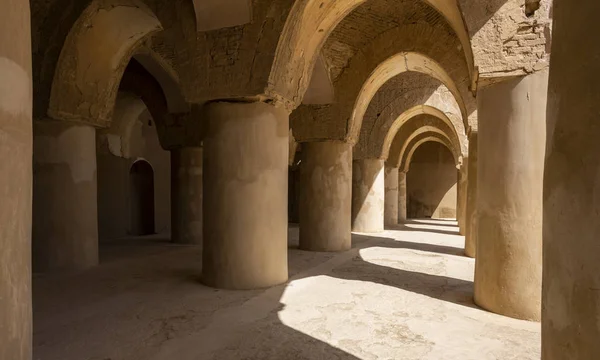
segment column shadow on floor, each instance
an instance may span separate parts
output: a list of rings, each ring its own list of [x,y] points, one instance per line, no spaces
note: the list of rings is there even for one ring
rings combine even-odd
[[[290,282],[269,289],[244,292],[212,289],[199,284],[201,248],[178,248],[187,255],[178,258],[178,262],[163,260],[161,255],[151,255],[154,260],[149,263],[140,258],[128,265],[112,263],[107,270],[125,266],[129,277],[135,276],[118,294],[109,289],[115,285],[108,281],[116,275],[106,276],[106,271],[95,270],[88,274],[81,274],[80,284],[69,288],[65,283],[64,293],[53,297],[69,299],[70,305],[63,311],[72,311],[86,318],[85,324],[72,319],[79,328],[76,334],[65,332],[64,351],[48,353],[46,337],[56,340],[57,336],[52,319],[57,316],[62,319],[63,313],[43,314],[35,313],[36,317],[49,316],[44,322],[50,327],[35,330],[35,357],[44,356],[44,360],[62,360],[71,356],[70,347],[77,343],[84,348],[90,358],[111,358],[116,350],[112,346],[87,348],[90,334],[119,331],[119,327],[104,330],[99,319],[132,310],[127,305],[111,302],[111,298],[119,294],[144,294],[138,306],[153,309],[181,309],[157,313],[147,325],[155,327],[154,334],[142,344],[136,344],[131,356],[151,360],[192,360],[210,358],[218,360],[241,359],[321,359],[360,360],[362,356],[358,357],[329,343],[330,334],[325,332],[308,335],[287,325],[279,317],[285,307],[280,298],[291,281],[321,275],[347,280],[362,281],[393,287],[448,302],[474,308],[472,282],[444,276],[409,271],[371,263],[361,257],[360,250],[375,247],[394,249],[408,249],[442,254],[455,255],[457,250],[447,246],[400,241],[391,238],[353,234],[353,249],[343,253],[313,253],[291,249],[289,255],[295,259],[290,265]],[[201,294],[205,301],[220,302],[234,294],[241,294],[249,299],[239,305],[226,305],[215,311],[206,310],[202,302],[188,302],[185,308],[181,308],[182,297],[190,293]],[[105,301],[111,305],[106,308],[96,306],[93,314],[81,314],[88,304]],[[169,251],[173,246],[162,243],[165,259],[179,253]],[[127,343],[127,337],[132,336],[130,341],[135,343],[137,338],[125,331],[123,343]],[[85,296],[87,287],[93,287],[97,293],[92,296]],[[168,284],[169,293],[159,290]],[[330,261],[337,261],[332,267],[325,264]],[[356,345],[357,351],[361,355],[360,345]],[[128,249],[124,249],[127,254],[135,248]],[[317,269],[324,264],[323,271]]]
[[[386,230],[418,232],[435,233],[444,235],[448,235],[461,236],[458,229],[456,230],[447,230],[435,228],[426,227],[422,227],[410,226],[413,225],[429,225],[431,224],[426,224],[415,222],[410,223],[408,221],[407,223],[395,225],[387,225]],[[437,224],[441,227],[443,225]]]
[[[353,247],[350,251],[355,253],[349,264],[335,268],[329,273],[322,274],[346,280],[364,281],[393,287],[437,299],[472,308],[479,308],[474,304],[473,297],[474,292],[473,282],[440,275],[435,275],[399,269],[380,265],[369,262],[361,257],[360,250],[372,247],[380,247],[392,249],[408,249],[440,254],[463,256],[463,249],[438,245],[400,241],[394,239],[360,234],[353,234]]]

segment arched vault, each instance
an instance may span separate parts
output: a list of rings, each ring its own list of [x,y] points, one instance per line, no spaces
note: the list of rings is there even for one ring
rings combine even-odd
[[[425,24],[416,24],[395,28],[381,35],[351,59],[347,67],[334,81],[335,103],[328,105],[311,106],[301,105],[292,116],[292,126],[299,141],[318,141],[322,139],[342,140],[354,144],[358,141],[364,113],[372,97],[382,85],[393,77],[403,72],[413,71],[427,74],[443,83],[455,97],[461,111],[462,119],[467,129],[471,120],[476,121],[476,103],[468,88],[469,79],[466,67],[457,60],[456,49],[449,49],[441,45],[454,41],[443,28],[430,26]],[[395,51],[401,49],[405,51]]]
[[[312,0],[300,0],[295,2],[289,14],[278,44],[275,58],[269,79],[269,88],[289,98],[298,105],[308,86],[314,65],[324,43],[337,26],[354,10],[363,4],[368,5],[369,1],[365,0],[331,1],[327,2]],[[467,66],[470,79],[474,72],[473,57],[470,43],[470,39],[459,8],[455,1],[441,0],[422,0],[423,3],[428,5],[444,18],[459,40]]]
[[[450,129],[451,133],[446,136],[452,140],[454,152],[460,154],[466,153],[467,148],[467,144],[463,142],[461,143],[459,135],[452,121],[445,113],[436,108],[425,105],[419,105],[421,106],[416,106],[408,110],[399,116],[394,123],[385,137],[383,142],[381,158],[387,158],[388,156],[394,139],[403,125],[404,125],[411,119],[420,115],[428,115],[436,118],[442,121]]]
[[[161,23],[150,9],[141,0],[95,0],[83,12],[70,30],[62,49],[55,72],[51,90],[48,114],[52,118],[88,123],[98,127],[107,127],[110,121],[122,75],[131,57],[142,41],[152,34],[162,29]]]
[[[354,149],[354,155],[358,158],[368,158],[381,157],[388,152],[391,141],[402,122],[408,119],[407,114],[419,115],[422,111],[444,117],[448,119],[459,141],[461,152],[465,154],[467,147],[467,136],[458,105],[454,97],[445,86],[437,80],[423,74],[413,72],[402,74],[387,82],[377,93],[371,102],[364,116],[359,140]]]
[[[408,146],[414,139],[425,134],[430,134],[434,133],[446,139],[448,147],[457,161],[462,157],[458,140],[451,128],[446,121],[431,115],[422,114],[412,118],[404,123],[396,134],[392,141],[387,157],[383,157],[387,162],[396,166],[400,164]]]
[[[348,136],[352,139],[358,139],[362,121],[371,100],[379,89],[389,80],[399,74],[411,71],[424,73],[438,80],[448,88],[458,102],[463,118],[468,117],[465,105],[460,93],[456,85],[445,70],[437,62],[425,55],[413,52],[404,52],[395,55],[382,62],[372,73],[362,87],[355,102],[349,124],[349,132]]]
[[[412,161],[412,158],[416,150],[422,145],[428,142],[436,142],[441,144],[448,148],[453,155],[457,167],[461,158],[457,158],[455,153],[453,153],[449,143],[447,139],[443,136],[439,134],[433,133],[424,133],[412,140],[407,146],[398,165],[400,171],[404,172],[408,172],[410,169],[410,165]]]

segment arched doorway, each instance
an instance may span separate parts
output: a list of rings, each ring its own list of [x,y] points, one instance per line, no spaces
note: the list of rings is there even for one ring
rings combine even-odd
[[[131,231],[132,235],[147,235],[155,233],[155,222],[154,183],[154,172],[151,165],[146,160],[139,160],[132,165],[130,171],[130,198],[131,220]]]

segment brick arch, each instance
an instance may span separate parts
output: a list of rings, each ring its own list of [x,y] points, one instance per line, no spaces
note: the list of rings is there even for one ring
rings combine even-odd
[[[340,22],[349,14],[361,5],[368,4],[368,0],[354,0],[325,2],[318,0],[300,0],[295,2],[288,16],[278,43],[275,57],[269,78],[267,92],[281,94],[297,106],[301,101],[308,86],[315,63],[326,40]],[[464,53],[464,57],[470,77],[474,74],[473,55],[470,43],[470,39],[459,8],[456,3],[445,0],[421,0],[442,15],[452,29],[459,40]]]
[[[450,79],[454,85],[447,81],[448,85],[460,100],[464,123],[466,128],[471,123],[476,123],[476,102],[469,89],[469,75],[463,60],[456,56],[457,49],[447,49],[445,44],[456,40],[443,29],[420,24],[395,28],[371,42],[369,46],[353,57],[350,63],[335,83],[335,103],[327,105],[313,106],[301,105],[292,115],[291,119],[294,131],[299,141],[318,141],[322,139],[342,140],[352,144],[357,143],[363,121],[357,114],[364,112],[360,109],[355,113],[354,105],[364,103],[357,101],[363,88],[382,63],[397,56],[396,61],[403,58],[398,54],[414,53],[424,56],[439,65],[435,67],[440,79]],[[416,71],[432,73],[434,68],[419,66]],[[388,73],[382,72],[383,77],[391,78]]]
[[[399,116],[390,128],[384,139],[382,146],[382,151],[381,158],[387,158],[388,156],[394,139],[403,125],[413,118],[420,115],[429,115],[438,119],[448,126],[451,132],[447,137],[452,140],[454,151],[463,154],[466,149],[466,144],[461,143],[458,130],[456,129],[455,125],[448,115],[436,108],[426,105],[418,105],[406,111]]]
[[[403,156],[399,165],[399,170],[404,172],[408,172],[410,168],[410,164],[413,156],[416,150],[422,145],[428,142],[435,142],[439,143],[443,145],[453,154],[456,166],[458,165],[460,160],[452,150],[452,148],[447,138],[440,134],[434,133],[424,133],[417,136],[409,143],[407,145],[406,151],[402,154]]]
[[[56,119],[83,122],[99,127],[105,127],[109,125],[121,78],[131,57],[142,41],[152,34],[162,30],[161,23],[151,10],[140,0],[94,0],[82,13],[71,29],[62,48],[52,84],[48,112],[49,116]]]

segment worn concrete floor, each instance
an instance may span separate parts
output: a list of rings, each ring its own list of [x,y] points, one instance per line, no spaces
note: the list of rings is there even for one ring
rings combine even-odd
[[[463,237],[458,236],[456,222],[423,220],[373,236],[355,234],[353,250],[340,254],[304,252],[296,249],[298,228],[290,228],[290,282],[267,290],[245,291],[227,291],[208,288],[198,284],[200,251],[197,247],[169,245],[160,237],[114,241],[102,246],[102,265],[85,272],[70,275],[34,276],[34,360],[108,360],[293,359],[475,359],[540,359],[540,324],[514,320],[478,309],[472,302],[473,260],[462,256]]]

